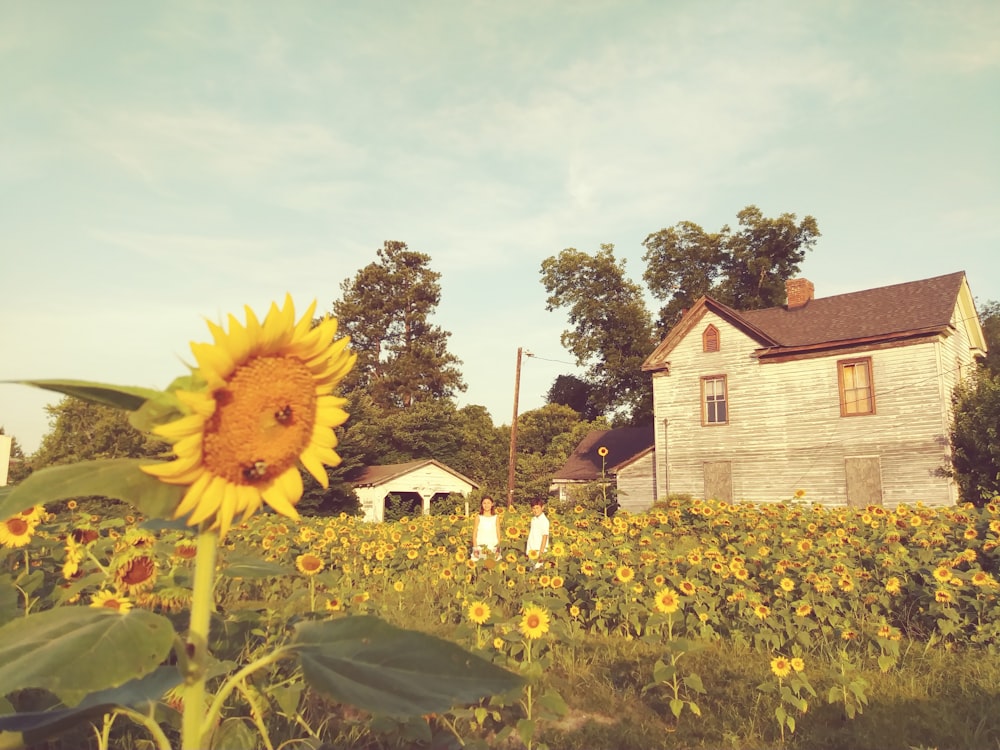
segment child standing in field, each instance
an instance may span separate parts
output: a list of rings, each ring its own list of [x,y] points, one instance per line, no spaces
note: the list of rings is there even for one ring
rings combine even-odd
[[[526,552],[529,558],[535,560],[535,568],[541,567],[541,558],[548,548],[550,529],[550,523],[544,512],[545,506],[545,499],[536,498],[531,501],[532,518],[530,525],[526,548]]]
[[[472,535],[472,560],[484,559],[489,555],[499,560],[500,520],[496,513],[494,501],[490,496],[484,496],[480,502],[479,514],[474,519]]]

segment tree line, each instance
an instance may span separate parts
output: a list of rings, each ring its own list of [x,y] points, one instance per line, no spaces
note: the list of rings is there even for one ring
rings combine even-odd
[[[737,213],[737,227],[710,232],[687,220],[648,235],[644,241],[644,287],[627,276],[624,262],[609,243],[590,254],[570,247],[542,261],[540,272],[548,311],[565,311],[569,324],[560,341],[584,370],[584,376],[558,375],[548,392],[545,406],[519,415],[514,500],[547,494],[550,480],[589,430],[648,423],[652,418],[652,384],[640,365],[688,307],[704,294],[743,311],[785,304],[785,280],[794,276],[820,235],[816,219],[788,213],[769,219],[754,205]],[[357,510],[348,477],[362,466],[393,464],[433,457],[481,484],[483,492],[505,496],[511,425],[495,425],[484,405],[457,406],[456,397],[466,389],[459,359],[448,350],[449,333],[432,321],[441,297],[440,274],[432,269],[430,255],[412,250],[404,242],[387,241],[376,252],[376,259],[343,281],[330,309],[359,359],[341,386],[351,417],[340,434],[341,465],[329,470],[329,490],[308,479],[301,507],[307,511]],[[990,301],[980,312],[991,353],[976,376],[955,393],[956,417],[952,435],[955,457],[954,475],[965,499],[980,503],[1000,490],[1000,450],[994,428],[1000,421],[1000,303]],[[34,469],[86,459],[155,456],[168,449],[162,442],[131,429],[123,412],[68,398],[49,408],[50,428],[36,453],[26,458],[14,439],[10,484],[18,482]],[[654,316],[645,303],[647,294],[661,304]]]

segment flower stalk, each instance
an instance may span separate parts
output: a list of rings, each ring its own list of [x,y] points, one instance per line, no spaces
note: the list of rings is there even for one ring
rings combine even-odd
[[[205,700],[205,686],[209,654],[208,649],[211,614],[214,608],[214,588],[219,535],[217,531],[207,529],[203,526],[197,537],[197,548],[189,630],[186,647],[188,658],[185,680],[181,750],[196,750],[204,746],[203,737],[206,727]]]

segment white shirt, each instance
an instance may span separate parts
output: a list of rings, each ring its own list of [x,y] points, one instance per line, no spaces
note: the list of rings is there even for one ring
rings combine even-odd
[[[494,550],[499,546],[498,529],[498,523],[499,517],[496,515],[479,515],[476,531],[477,544],[488,548]]]
[[[549,521],[544,513],[532,517],[527,541],[526,552],[530,553],[533,550],[537,550],[540,554],[546,550],[541,549],[543,539],[549,535],[550,525]]]

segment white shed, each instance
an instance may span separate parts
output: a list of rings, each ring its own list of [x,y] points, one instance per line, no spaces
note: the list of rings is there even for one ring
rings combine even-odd
[[[480,485],[435,459],[423,459],[400,464],[365,467],[348,478],[354,488],[366,521],[383,521],[387,496],[394,494],[404,495],[411,494],[420,495],[423,515],[429,514],[432,500],[442,500],[450,494],[466,495]]]

